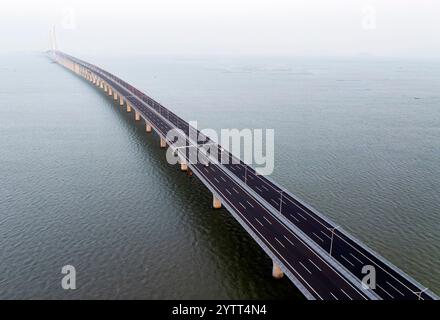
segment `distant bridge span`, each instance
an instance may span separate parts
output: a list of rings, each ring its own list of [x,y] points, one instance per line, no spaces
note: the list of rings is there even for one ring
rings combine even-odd
[[[363,244],[316,210],[270,179],[256,174],[255,170],[238,159],[218,145],[218,159],[200,152],[203,145],[215,143],[206,136],[202,145],[197,141],[193,141],[190,132],[193,128],[184,120],[165,107],[118,77],[96,66],[59,51],[52,50],[48,52],[53,60],[102,89],[129,112],[134,111],[136,121],[144,120],[146,124],[146,131],[151,132],[153,128],[160,137],[161,147],[173,146],[174,141],[167,141],[167,133],[174,128],[182,130],[187,147],[174,150],[179,154],[181,170],[190,169],[213,194],[213,208],[224,206],[269,256],[273,262],[273,276],[277,278],[286,274],[307,299],[332,300],[439,300],[436,295]],[[361,280],[366,276],[364,267],[375,270],[375,286],[364,287]],[[190,163],[188,148],[195,148],[205,163]],[[223,157],[236,160],[225,164],[220,161]]]

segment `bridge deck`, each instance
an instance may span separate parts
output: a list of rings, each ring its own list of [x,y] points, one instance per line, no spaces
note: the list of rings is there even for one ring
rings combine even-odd
[[[219,146],[218,160],[206,157],[209,166],[202,164],[190,164],[187,149],[178,150],[181,157],[185,158],[193,172],[210,190],[220,198],[225,206],[273,260],[280,264],[283,270],[308,299],[438,299],[435,295],[347,233],[321,214],[269,179],[259,175],[250,167]],[[197,142],[190,139],[190,125],[185,121],[163,106],[124,81],[93,65],[60,52],[56,54],[81,66],[81,72],[91,73],[106,82],[117,92],[155,128],[158,134],[165,138],[170,130],[177,128],[181,129],[189,146],[199,149]],[[364,275],[361,268],[367,264],[375,267],[377,284],[374,290],[361,289],[360,282]],[[231,164],[222,164],[220,160],[226,154],[227,158],[236,160]],[[205,136],[207,145],[213,143],[209,138]]]

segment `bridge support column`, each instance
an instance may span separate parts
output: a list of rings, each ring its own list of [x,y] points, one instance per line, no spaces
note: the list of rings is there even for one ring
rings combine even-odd
[[[109,85],[108,90],[108,94],[110,97],[113,93],[112,94],[112,89]]]
[[[160,137],[160,146],[161,148],[165,148],[166,146],[166,140],[164,138]]]
[[[213,196],[213,207],[214,209],[218,209],[222,207],[221,200],[214,195]]]
[[[140,117],[141,119],[140,114],[140,113],[136,111],[135,112],[135,121],[140,121]]]
[[[181,171],[186,171],[188,170],[188,166],[186,160],[181,159],[180,162],[180,167]]]
[[[104,91],[107,92],[108,90],[107,86],[104,82],[103,88],[104,86]]]
[[[100,81],[100,88],[103,89],[104,87],[103,81]]]
[[[101,80],[97,79],[96,84],[97,87],[101,86],[100,85],[100,81]]]
[[[122,96],[120,96],[120,106],[123,106],[124,105],[124,101]],[[128,104],[127,103],[127,105],[128,105]]]
[[[118,99],[117,91],[116,93],[115,91],[113,96],[115,101]]]
[[[131,112],[132,110],[131,106],[127,103],[127,106],[126,110],[127,112]]]
[[[276,279],[281,279],[284,275],[284,274],[279,265],[274,261],[273,260],[273,265],[272,276]]]
[[[146,123],[146,131],[147,133],[151,133],[152,132],[152,128],[150,124]]]

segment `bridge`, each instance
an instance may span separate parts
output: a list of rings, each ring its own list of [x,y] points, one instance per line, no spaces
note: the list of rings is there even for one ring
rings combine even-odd
[[[280,278],[285,274],[307,299],[315,300],[438,300],[438,296],[403,272],[316,210],[268,177],[260,175],[252,168],[194,128],[190,124],[150,97],[118,77],[94,65],[57,50],[51,50],[47,52],[54,61],[87,80],[110,96],[129,112],[135,112],[135,121],[144,121],[147,134],[154,130],[159,135],[161,148],[169,146],[179,158],[180,166],[183,172],[188,170],[202,182],[212,194],[214,208],[225,207],[273,261],[272,273],[275,278]],[[178,147],[167,137],[170,130],[178,130],[185,142],[185,147]],[[203,161],[192,164],[189,149],[195,152]],[[218,152],[215,157],[206,153],[206,145],[214,146]],[[194,140],[193,131],[202,136],[202,143]],[[375,276],[367,282],[365,280],[366,275]],[[230,160],[225,163],[221,160],[226,158]]]

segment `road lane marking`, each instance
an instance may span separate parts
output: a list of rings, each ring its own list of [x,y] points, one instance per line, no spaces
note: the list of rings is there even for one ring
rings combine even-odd
[[[386,282],[387,284],[396,291],[403,296],[405,296],[404,293],[403,293],[395,287],[390,283],[387,281]]]
[[[247,199],[246,201],[253,209],[254,207]]]
[[[339,289],[351,300],[353,300],[343,289]]]
[[[312,232],[313,235],[317,237],[320,241],[324,242],[325,241],[314,232]]]
[[[341,254],[340,256],[352,266],[354,267],[355,265],[349,260],[344,256]]]
[[[264,226],[256,217],[255,219],[260,225],[264,227]]]
[[[303,263],[299,261],[300,265],[310,274],[312,274],[312,273]]]
[[[269,191],[269,189],[263,185],[260,186],[265,189],[267,191]]]
[[[276,237],[274,237],[275,240],[284,248],[285,248],[285,245]]]
[[[359,262],[359,263],[364,264],[363,261],[362,261],[354,255],[352,253],[348,253],[355,259]]]
[[[330,291],[331,296],[337,300],[340,300],[331,292]]]
[[[263,192],[262,191],[259,187],[255,186],[255,190],[256,188],[259,192]]]
[[[224,176],[219,177],[225,182],[227,181],[222,177]]]
[[[247,209],[239,200],[239,204],[246,210]]]
[[[380,284],[376,284],[376,286],[386,293],[387,295],[394,299],[394,296],[392,295],[380,286],[378,285]]]
[[[293,218],[298,222],[299,222],[299,218],[298,220],[294,215],[290,214],[289,215]]]
[[[284,235],[283,236],[291,245],[295,247],[295,244]]]
[[[214,176],[214,180],[218,183],[220,183],[218,179],[215,177]]]
[[[225,187],[226,192],[230,195],[232,195],[232,193],[226,188]]]
[[[232,188],[238,195],[239,193],[233,186]]]
[[[321,230],[320,232],[325,236],[330,239],[331,239],[331,237],[325,233],[325,232]]]
[[[322,270],[310,259],[308,259],[312,265],[313,264],[321,273]]]
[[[278,206],[280,204],[278,202],[273,199],[270,199],[274,204]]]
[[[297,214],[302,218],[307,221],[307,218],[303,216],[303,215],[298,212],[295,213]]]
[[[268,223],[272,225],[272,222],[268,220],[264,215],[263,217]]]

